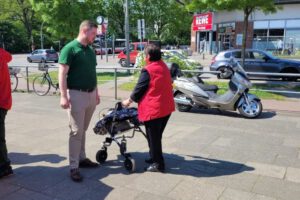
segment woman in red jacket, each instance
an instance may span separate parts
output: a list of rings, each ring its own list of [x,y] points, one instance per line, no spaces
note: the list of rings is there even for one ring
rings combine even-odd
[[[123,101],[123,105],[127,107],[133,102],[138,102],[138,115],[140,121],[144,122],[148,139],[148,142],[150,150],[150,159],[144,160],[151,165],[145,170],[153,172],[162,172],[165,170],[165,166],[162,151],[162,146],[161,141],[163,132],[169,119],[171,114],[175,109],[175,107],[172,90],[172,81],[169,69],[161,59],[161,51],[159,47],[153,44],[149,44],[145,50],[147,66],[142,70],[137,84],[129,99]]]
[[[0,178],[13,174],[12,168],[11,168],[9,159],[8,159],[6,143],[5,138],[5,118],[8,110],[11,109],[12,104],[11,87],[9,71],[7,63],[11,61],[12,57],[8,52],[3,49],[0,48]]]

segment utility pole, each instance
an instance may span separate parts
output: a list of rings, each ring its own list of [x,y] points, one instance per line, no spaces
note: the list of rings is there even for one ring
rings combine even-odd
[[[125,31],[126,47],[126,53],[127,57],[126,62],[127,67],[130,67],[130,55],[129,38],[129,32],[130,34],[129,25],[129,3],[128,1],[130,0],[125,0],[124,8],[125,10]]]
[[[40,33],[41,47],[41,49],[45,49],[43,47],[43,25],[45,21],[43,21],[41,26]]]

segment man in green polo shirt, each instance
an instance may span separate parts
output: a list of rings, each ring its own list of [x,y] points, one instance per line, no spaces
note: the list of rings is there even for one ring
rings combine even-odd
[[[101,102],[98,93],[96,71],[96,56],[91,46],[97,34],[97,24],[88,20],[86,20],[81,23],[78,37],[66,45],[62,50],[59,59],[59,82],[61,94],[60,105],[63,109],[67,109],[69,118],[69,126],[71,130],[69,140],[69,149],[70,175],[72,180],[78,182],[82,181],[83,178],[79,171],[79,167],[98,167],[98,164],[91,161],[90,159],[86,158],[85,149],[85,139],[86,135],[85,133],[88,127],[96,106]]]

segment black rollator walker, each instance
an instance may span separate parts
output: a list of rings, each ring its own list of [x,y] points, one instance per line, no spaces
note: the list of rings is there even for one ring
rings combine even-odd
[[[127,139],[133,138],[136,132],[140,132],[147,140],[147,136],[141,128],[142,123],[138,119],[138,114],[136,108],[123,108],[121,102],[118,102],[114,109],[109,109],[107,113],[103,115],[101,119],[97,123],[94,129],[95,134],[104,135],[109,134],[109,136],[105,138],[105,140],[100,150],[97,152],[96,157],[97,162],[101,163],[101,164],[105,162],[107,158],[107,148],[111,145],[113,141],[117,144],[120,150],[121,155],[125,158],[124,165],[125,169],[130,172],[135,172],[135,161],[127,151]],[[128,136],[124,133],[130,131],[128,130],[132,130],[132,134]]]

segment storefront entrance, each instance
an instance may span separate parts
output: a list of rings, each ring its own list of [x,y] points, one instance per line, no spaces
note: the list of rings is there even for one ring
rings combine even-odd
[[[219,38],[218,40],[219,42],[218,47],[220,51],[222,51],[234,48],[234,34],[232,33],[220,33],[218,34]]]

